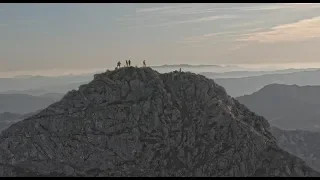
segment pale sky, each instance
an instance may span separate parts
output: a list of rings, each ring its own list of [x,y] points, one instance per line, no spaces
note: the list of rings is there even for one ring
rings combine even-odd
[[[203,4],[199,3],[189,4],[132,4],[128,3],[118,4],[91,4],[87,3],[83,4],[51,4],[47,3],[43,4],[5,4],[1,3],[0,8],[0,72],[57,69],[89,69],[109,67],[113,67],[119,60],[123,61],[129,58],[133,61],[133,65],[140,64],[145,59],[149,65],[176,64],[237,64],[320,63],[320,4],[271,4],[249,4],[245,3],[233,4]]]

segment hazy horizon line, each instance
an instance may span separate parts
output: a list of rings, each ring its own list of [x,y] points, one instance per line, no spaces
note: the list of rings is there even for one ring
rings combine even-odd
[[[269,68],[269,70],[264,70],[267,71],[279,70],[288,69],[303,69],[316,68],[320,68],[320,63],[315,63],[309,62],[311,63],[281,63],[247,64],[243,63],[237,64],[184,64],[171,64],[153,65],[149,67],[155,68],[163,66],[175,66],[179,65],[202,66],[223,66],[218,68],[230,68],[227,66],[238,66],[239,70],[230,70],[226,72],[237,71],[242,70],[240,69],[251,71],[258,70],[262,68]],[[108,70],[112,70],[116,67],[109,68],[111,67],[106,67],[104,68],[91,68],[85,69],[55,68],[50,69],[32,70],[17,70],[2,72],[0,72],[0,78],[12,78],[18,76],[53,76],[51,77],[70,75],[82,75],[94,73],[101,72]],[[213,67],[207,67],[210,68],[215,68]]]

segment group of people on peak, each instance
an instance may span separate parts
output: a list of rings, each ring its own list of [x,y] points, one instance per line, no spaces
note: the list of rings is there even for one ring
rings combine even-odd
[[[130,60],[125,60],[126,64],[125,68],[126,67],[131,67],[131,60],[129,59]],[[117,67],[115,68],[120,68],[121,66],[121,62],[120,61],[117,63]],[[143,60],[143,67],[146,67],[146,62],[147,61]]]

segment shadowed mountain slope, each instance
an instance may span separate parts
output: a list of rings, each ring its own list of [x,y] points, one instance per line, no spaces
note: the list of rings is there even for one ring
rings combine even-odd
[[[0,137],[0,176],[155,176],[318,176],[320,175],[309,167],[300,159],[279,148],[274,137],[270,131],[269,123],[263,117],[256,115],[227,94],[224,89],[213,81],[200,75],[176,72],[161,74],[149,68],[122,68],[117,70],[95,75],[93,81],[67,93],[60,101],[53,104],[39,113],[15,124],[3,131]]]

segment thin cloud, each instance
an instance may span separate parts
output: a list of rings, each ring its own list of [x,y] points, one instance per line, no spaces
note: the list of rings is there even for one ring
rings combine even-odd
[[[201,20],[205,21],[205,19],[201,19],[197,20],[192,19],[190,20],[190,17],[185,20],[178,21],[174,22],[170,21],[170,19],[175,20],[173,19],[177,19],[177,18],[170,18],[170,16],[178,16],[178,17],[178,19],[182,19],[186,17],[182,16],[179,15],[182,15],[195,14],[194,10],[195,11],[203,10],[202,5],[196,4],[183,4],[181,5],[170,6],[158,7],[151,8],[137,9],[136,12],[137,13],[124,15],[121,17],[117,17],[115,20],[120,23],[130,24],[132,23],[136,25],[140,24],[144,25],[146,20],[149,20],[155,22],[159,22],[158,25],[150,25],[150,27],[159,26],[163,26],[173,24],[188,23],[187,21],[201,21]],[[159,23],[162,21],[168,21],[168,18],[170,22],[165,22]]]
[[[183,5],[167,6],[161,7],[145,8],[140,9],[136,9],[136,13],[140,13],[151,12],[157,12],[170,9],[175,9],[185,7],[190,7],[191,4],[183,4]]]
[[[238,6],[234,4],[226,5],[221,4],[205,3],[197,3],[193,4],[167,5],[160,7],[156,7],[136,9],[134,13],[125,15],[121,17],[117,17],[116,20],[120,25],[126,26],[126,28],[151,27],[155,27],[177,25],[187,23],[193,23],[204,22],[224,18],[221,14],[227,14],[230,16],[225,18],[236,17],[235,12],[237,12],[239,18],[239,12],[262,11],[272,11],[282,9],[292,9],[297,11],[302,10],[309,8],[320,7],[319,4],[278,4],[251,4],[242,6]],[[234,26],[244,27],[245,26],[250,26],[250,23],[245,24],[235,23],[234,22]],[[203,18],[191,19],[193,15],[199,15],[201,14],[205,14]],[[153,24],[146,25],[145,21],[149,21]],[[264,23],[260,21],[261,22],[252,23],[256,25]],[[247,14],[243,14],[242,18],[246,18]],[[178,21],[174,19],[183,19]]]
[[[176,7],[169,6],[168,7],[164,7],[152,8],[138,9],[136,11],[137,13],[146,12],[155,12],[156,11],[170,9],[174,8]]]
[[[320,16],[309,19],[306,19],[299,21],[295,23],[280,25],[272,28],[268,31],[246,34],[244,38],[239,38],[238,41],[258,42],[265,43],[287,42],[298,41],[304,41],[309,39],[316,38],[320,37]]]
[[[276,4],[274,5],[265,5],[249,7],[242,8],[243,11],[257,11],[274,10],[285,9],[289,9],[306,8],[311,8],[320,7],[318,6],[313,6],[315,5],[310,6],[308,3],[308,5],[296,4]]]
[[[213,13],[220,9],[217,6],[217,4],[203,3],[197,3],[193,4],[186,4],[174,6],[157,7],[153,8],[139,9],[136,10],[136,15],[140,15],[156,17],[169,16],[191,15],[198,14]]]
[[[244,47],[246,47],[250,44],[244,43],[246,44],[241,44],[235,45],[228,49],[228,51],[235,51],[240,49]]]
[[[167,26],[183,24],[188,23],[198,23],[212,21],[223,19],[226,19],[237,18],[237,16],[229,15],[224,15],[220,16],[211,16],[205,17],[194,19],[187,20],[175,21],[171,21],[171,22],[156,24],[143,26],[146,27],[152,27]]]
[[[197,23],[201,22],[210,21],[221,19],[224,19],[237,18],[237,16],[229,15],[223,15],[221,16],[209,16],[195,19],[180,21],[173,22],[173,24],[189,23]]]
[[[304,8],[319,8],[320,4],[314,4],[310,3],[302,4],[293,4],[295,3],[289,4],[288,3],[282,4],[257,4],[246,6],[240,6],[242,7],[236,6],[222,7],[212,3],[202,4],[198,3],[200,4],[190,4],[175,6],[171,6],[152,8],[142,9],[135,11],[138,13],[146,13],[156,15],[181,15],[206,13],[210,13],[223,10],[249,11],[266,11],[284,9],[296,9],[298,10]]]
[[[314,3],[316,4],[308,3],[301,4],[293,3],[289,3],[267,4],[254,4],[243,6],[239,6],[232,4],[225,6],[221,6],[221,4],[209,3],[188,3],[190,4],[172,5],[160,7],[156,7],[136,9],[134,14],[126,15],[117,19],[121,20],[135,20],[139,19],[143,20],[147,18],[148,19],[157,17],[170,16],[174,16],[189,15],[214,13],[218,11],[267,11],[283,9],[297,9],[295,10],[310,8],[316,8],[320,7],[320,4]]]
[[[293,3],[265,4],[255,4],[247,6],[234,6],[222,7],[216,4],[210,3],[197,3],[195,4],[187,4],[172,6],[158,7],[141,9],[137,9],[135,13],[146,13],[156,15],[184,15],[189,14],[208,13],[215,12],[219,10],[229,10],[250,11],[257,11],[286,9],[290,8],[294,9],[303,8],[315,8],[320,7],[320,5],[316,3],[315,4],[309,3]]]
[[[200,36],[196,36],[188,37],[184,39],[183,40],[178,42],[179,43],[185,43],[187,44],[192,43],[196,43],[201,42],[205,40],[208,40],[208,38],[213,37],[215,37],[219,35],[223,35],[232,33],[236,33],[234,32],[219,32],[215,33],[205,34]]]
[[[320,8],[320,4],[304,3],[278,3],[280,4],[275,4],[269,5],[265,4],[257,6],[247,7],[241,8],[241,10],[246,11],[268,11],[272,10],[289,9],[294,9],[296,10],[305,9]]]
[[[253,32],[258,31],[263,29],[261,28],[256,28],[254,29],[250,29],[239,31],[230,31],[218,32],[214,33],[206,34],[200,36],[196,36],[188,37],[179,42],[180,43],[195,43],[202,42],[208,40],[212,40],[212,38],[215,38],[219,36],[237,36],[242,34],[240,33],[249,32]]]
[[[228,25],[227,26],[227,27],[232,28],[238,28],[250,26],[255,26],[260,25],[266,23],[266,21],[261,19],[259,20],[258,20],[247,22],[241,22],[235,23]]]

